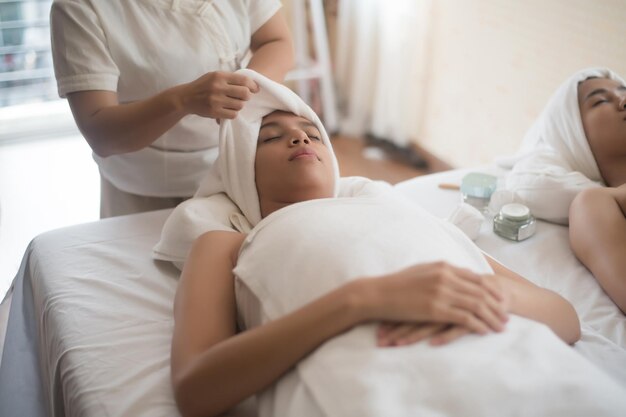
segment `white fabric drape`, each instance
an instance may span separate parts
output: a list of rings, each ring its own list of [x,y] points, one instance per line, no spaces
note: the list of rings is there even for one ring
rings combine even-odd
[[[432,0],[340,0],[338,9],[336,62],[337,84],[342,115],[341,130],[343,134],[358,135],[368,133],[391,140],[402,147],[409,142],[411,134],[417,131],[420,121],[422,94],[426,68],[428,25]]]

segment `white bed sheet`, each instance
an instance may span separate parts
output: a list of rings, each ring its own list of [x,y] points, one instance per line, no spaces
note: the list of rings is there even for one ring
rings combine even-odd
[[[619,380],[622,384],[626,384],[626,317],[609,298],[591,274],[576,258],[569,246],[567,227],[538,220],[537,230],[534,236],[522,242],[509,241],[494,234],[492,219],[486,218],[481,228],[480,235],[474,242],[484,251],[503,264],[536,284],[553,290],[565,297],[573,304],[581,320],[583,333],[582,339],[575,345],[575,349]],[[482,172],[499,176],[503,172],[495,168],[483,167],[477,169],[456,170],[420,177],[397,184],[396,189],[438,217],[447,218],[463,199],[459,191],[439,189],[438,185],[442,183],[460,184],[463,176],[469,172]]]
[[[0,374],[0,415],[46,415],[47,408],[52,416],[179,416],[174,402],[170,381],[169,353],[173,323],[172,307],[179,271],[168,262],[151,260],[151,249],[158,240],[162,226],[170,210],[156,212],[110,219],[49,232],[36,237],[27,250],[16,284],[31,289],[31,307],[37,322],[35,335],[14,337],[20,311],[11,311],[5,353]],[[29,378],[16,366],[16,352],[22,352],[21,360],[27,360],[21,345],[35,340],[41,372],[31,372]],[[249,401],[227,415],[232,417],[254,415],[253,403]],[[23,393],[23,386],[37,384],[36,378],[41,378],[42,392]],[[43,403],[41,407],[33,407],[33,395],[41,396]],[[14,377],[30,379],[15,384]],[[17,307],[15,290],[13,306]]]
[[[179,272],[169,263],[153,261],[149,253],[156,242],[169,210],[104,220],[47,233],[36,238],[27,249],[20,272],[16,278],[3,359],[0,365],[0,415],[44,416],[47,405],[55,416],[177,416],[169,379],[169,354],[172,325],[172,304]],[[502,263],[540,285],[554,289],[573,302],[584,323],[583,338],[574,348],[626,385],[626,319],[604,293],[586,269],[575,259],[567,243],[567,228],[540,222],[536,235],[524,242],[510,242],[493,235],[486,221],[476,243]],[[421,177],[397,185],[398,190],[436,215],[445,218],[460,201],[459,192],[438,189],[440,182],[459,182],[466,170]],[[249,401],[228,415],[233,416],[255,416],[253,401]],[[34,363],[38,355],[42,366]]]

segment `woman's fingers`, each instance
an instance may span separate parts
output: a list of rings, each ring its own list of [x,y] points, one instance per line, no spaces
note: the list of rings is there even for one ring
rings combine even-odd
[[[458,308],[469,311],[493,330],[496,331],[503,331],[506,319],[503,312],[493,300],[485,299],[477,299],[462,295],[455,295],[455,300],[452,304]]]
[[[439,311],[434,318],[437,322],[460,325],[468,328],[473,332],[483,335],[489,333],[491,330],[490,326],[471,312],[461,308],[458,308],[447,305],[439,305],[435,307]]]
[[[438,346],[446,344],[458,339],[461,337],[470,333],[470,330],[464,327],[458,326],[453,326],[449,328],[442,331],[430,339],[429,343],[434,346]]]
[[[432,345],[442,345],[447,344],[464,336],[471,333],[471,330],[463,326],[437,323],[399,323],[395,324],[385,324],[380,326],[379,329],[385,329],[384,336],[379,335],[377,342],[379,347],[405,346],[417,343],[424,340],[430,339],[429,343]]]
[[[435,324],[426,324],[419,326],[414,326],[408,331],[403,334],[398,338],[393,340],[394,346],[403,346],[411,344],[417,343],[441,332],[450,325],[437,323]]]
[[[452,267],[455,276],[450,281],[451,296],[453,299],[453,305],[470,311],[488,324],[493,330],[501,330],[503,325],[508,319],[502,289],[496,284],[496,280],[494,276],[487,276],[476,274],[466,269],[460,268]]]

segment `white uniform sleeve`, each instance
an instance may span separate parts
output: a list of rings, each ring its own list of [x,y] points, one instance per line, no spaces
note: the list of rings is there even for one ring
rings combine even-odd
[[[275,14],[283,6],[279,0],[249,0],[247,5],[250,22],[250,27],[252,35]]]
[[[118,68],[112,58],[107,45],[105,34],[100,24],[98,16],[87,2],[72,0],[56,0],[52,6],[50,18],[53,57],[55,73],[60,97],[65,97],[67,93],[89,90],[96,90],[117,91],[119,72]]]

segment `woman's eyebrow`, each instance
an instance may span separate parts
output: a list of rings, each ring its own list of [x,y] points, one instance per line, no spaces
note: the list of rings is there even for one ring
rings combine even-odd
[[[261,129],[268,127],[275,127],[280,125],[276,122],[268,122],[266,123],[261,125]]]
[[[586,101],[592,97],[592,96],[600,94],[608,93],[608,90],[607,90],[603,88],[599,88],[592,91],[585,97],[584,101]]]
[[[299,123],[299,124],[301,128],[312,127],[317,129],[317,127],[313,122],[309,121],[303,121]]]
[[[599,88],[592,91],[585,97],[584,101],[588,100],[590,98],[595,95],[600,94],[608,93],[609,92],[607,89],[601,88]],[[616,90],[621,91],[626,91],[626,86],[621,85],[617,87]]]

